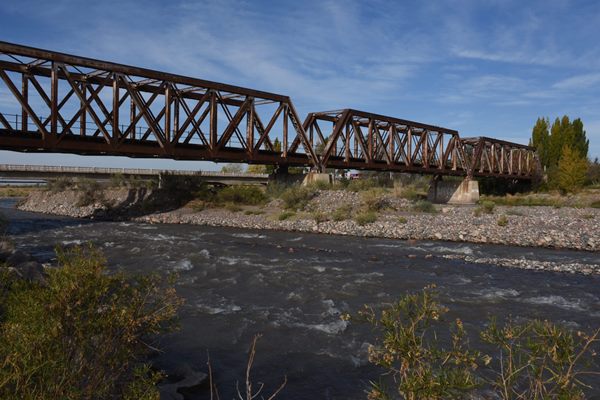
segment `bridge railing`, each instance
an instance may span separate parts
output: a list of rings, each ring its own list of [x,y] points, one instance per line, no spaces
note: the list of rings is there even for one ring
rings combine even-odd
[[[122,168],[90,167],[64,166],[28,165],[5,164],[0,164],[0,172],[47,173],[83,174],[114,175],[120,174],[127,175],[150,176],[157,176],[163,174],[187,176],[201,176],[212,177],[258,179],[265,179],[269,177],[269,174],[244,173],[238,173],[214,171],[167,170],[161,169]]]

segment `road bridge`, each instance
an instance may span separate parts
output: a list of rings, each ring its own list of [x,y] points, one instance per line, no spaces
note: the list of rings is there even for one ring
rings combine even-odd
[[[436,176],[457,175],[469,178],[483,176],[521,180],[533,180],[539,172],[539,162],[534,148],[491,138],[461,139],[456,130],[350,109],[328,112],[310,113],[302,123],[290,98],[282,95],[199,79],[8,43],[0,43],[0,149],[28,152],[61,152],[88,155],[107,155],[235,162],[286,166],[308,166],[319,172],[332,167],[431,174]]]
[[[239,173],[234,173],[211,171],[169,170],[130,168],[75,167],[71,166],[16,165],[6,164],[0,164],[0,179],[7,180],[15,179],[40,180],[54,179],[60,177],[87,178],[98,180],[107,180],[118,175],[125,177],[135,177],[143,179],[159,178],[161,175],[182,176],[191,176],[208,183],[229,184],[267,184],[269,181],[269,174]]]

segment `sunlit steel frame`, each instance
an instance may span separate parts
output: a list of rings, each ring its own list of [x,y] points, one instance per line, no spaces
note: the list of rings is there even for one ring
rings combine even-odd
[[[145,69],[0,42],[0,53],[10,56],[10,60],[0,60],[0,79],[21,108],[20,125],[0,114],[0,148],[21,151],[48,151],[84,154],[108,154],[135,157],[160,157],[177,159],[222,161],[290,165],[317,165],[318,161],[306,137],[299,118],[290,98],[286,96]],[[34,111],[29,98],[33,90],[47,105],[47,117],[42,118]],[[265,124],[256,109],[268,103],[278,105]],[[65,103],[75,99],[80,106],[68,116],[62,109]],[[110,90],[109,102],[99,94],[104,89]],[[50,77],[50,84],[41,85],[39,77]],[[226,121],[217,121],[219,108],[226,117]],[[151,104],[161,104],[160,112],[152,112]],[[274,148],[274,137],[280,138],[281,149]],[[208,132],[200,127],[207,118],[209,122]],[[129,103],[129,115],[123,115],[122,108]],[[278,120],[281,132],[273,133],[273,128]],[[66,85],[66,90],[59,91],[59,85]],[[293,142],[295,150],[289,150]],[[140,133],[140,125],[145,125]]]

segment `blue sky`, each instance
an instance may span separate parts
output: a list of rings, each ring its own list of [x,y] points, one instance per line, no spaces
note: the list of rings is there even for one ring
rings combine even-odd
[[[582,118],[590,143],[590,156],[600,158],[600,1],[383,1],[231,1],[147,1],[109,0],[92,2],[64,0],[43,1],[3,0],[0,6],[0,40],[140,66],[289,95],[303,118],[307,112],[351,107],[457,129],[463,137],[485,135],[526,144],[537,116],[555,117],[565,115]],[[3,163],[30,163],[167,168],[216,168],[214,164],[207,163],[68,156],[52,154],[34,156],[0,151]]]

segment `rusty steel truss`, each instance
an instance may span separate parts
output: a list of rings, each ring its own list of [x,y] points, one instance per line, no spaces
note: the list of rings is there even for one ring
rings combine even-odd
[[[530,180],[536,173],[539,163],[533,148],[489,138],[461,139],[457,131],[425,124],[348,109],[330,112],[310,113],[302,125],[290,97],[276,94],[146,69],[0,42],[0,149],[35,152],[60,152],[90,155],[112,155],[269,164],[285,166],[308,166],[321,171],[327,168],[359,169],[422,173],[442,175],[491,176]]]
[[[436,126],[349,109],[312,113],[307,116],[303,125],[308,135],[311,146],[315,148],[322,164],[330,168],[377,170],[423,173],[438,175],[447,175],[488,176],[521,179],[532,179],[537,173],[539,164],[535,150],[531,147],[485,137],[461,139],[457,131]]]

